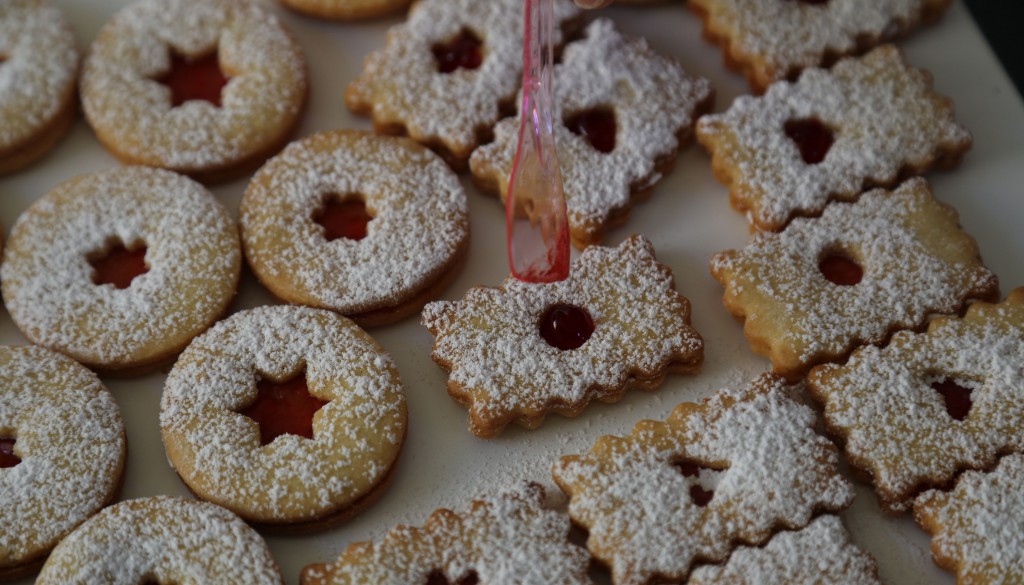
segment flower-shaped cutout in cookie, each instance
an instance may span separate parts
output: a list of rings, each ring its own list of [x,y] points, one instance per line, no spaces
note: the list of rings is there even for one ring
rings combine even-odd
[[[553,469],[554,480],[570,496],[569,513],[575,523],[589,529],[588,547],[597,560],[610,567],[615,585],[641,585],[658,579],[676,582],[684,579],[697,561],[723,562],[737,544],[761,545],[779,528],[797,529],[807,525],[817,512],[842,510],[853,500],[853,487],[838,472],[838,451],[827,439],[814,433],[816,416],[810,408],[795,401],[780,376],[763,375],[742,390],[726,390],[700,404],[684,403],[676,407],[666,422],[641,421],[627,437],[603,436],[586,455],[564,457]],[[702,506],[691,497],[693,478],[679,472],[678,461],[690,461],[726,471],[718,477],[711,500]]]
[[[676,291],[671,270],[656,261],[652,245],[643,237],[633,236],[615,248],[589,247],[573,265],[568,279],[557,283],[529,284],[510,278],[499,288],[479,287],[471,289],[463,300],[430,303],[423,310],[423,323],[435,336],[433,360],[451,372],[447,389],[453,398],[470,407],[470,430],[480,437],[494,437],[511,421],[531,429],[539,425],[548,411],[576,417],[592,398],[614,403],[630,387],[655,389],[669,372],[695,372],[703,358],[703,340],[690,324],[690,302]],[[594,327],[584,341],[572,340],[563,350],[556,338],[547,339],[545,329],[561,330],[562,325],[544,319],[556,305],[565,305],[569,313],[585,312]],[[569,315],[567,337],[584,335],[573,323],[586,322],[582,315]]]

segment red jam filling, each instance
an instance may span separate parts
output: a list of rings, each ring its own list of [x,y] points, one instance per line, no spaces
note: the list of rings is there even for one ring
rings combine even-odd
[[[931,387],[943,397],[946,409],[948,413],[954,420],[963,421],[968,415],[973,404],[971,397],[972,389],[961,385],[955,381],[947,378],[932,384]]]
[[[337,197],[328,197],[323,207],[319,208],[314,216],[314,221],[323,227],[327,242],[342,238],[359,241],[367,236],[369,222],[374,218],[368,212],[362,199],[350,199],[344,200]]]
[[[784,127],[785,133],[797,146],[805,163],[812,165],[817,164],[823,161],[834,141],[833,133],[829,128],[816,119],[811,118],[787,121]]]
[[[93,282],[98,285],[111,284],[120,289],[127,289],[136,277],[146,273],[149,269],[145,262],[147,248],[143,245],[133,249],[128,249],[119,242],[103,253],[89,260],[93,270]]]
[[[858,284],[863,279],[863,270],[857,263],[845,256],[840,254],[830,254],[821,260],[819,264],[819,270],[826,279],[835,284],[842,286],[850,286]]]
[[[574,114],[565,120],[566,127],[575,134],[586,138],[595,149],[603,153],[609,153],[614,150],[616,143],[616,122],[614,111],[608,108],[594,108]]]
[[[426,585],[479,585],[479,577],[475,571],[471,571],[464,577],[453,583],[445,576],[443,572],[439,570],[436,570],[429,573]]]
[[[15,439],[0,438],[0,468],[10,468],[18,465],[22,460],[14,454]]]
[[[554,304],[542,315],[539,326],[541,335],[550,345],[562,350],[571,350],[579,348],[587,342],[595,330],[595,325],[590,315],[585,309],[569,304]]]
[[[442,73],[451,73],[460,68],[471,70],[479,68],[483,60],[482,41],[476,34],[464,27],[459,34],[447,42],[434,45],[432,49],[437,65],[438,71]]]
[[[695,484],[690,487],[689,493],[693,503],[699,507],[706,507],[711,501],[714,495],[714,491],[705,489],[699,485]],[[718,471],[690,462],[682,462],[674,464],[677,469],[684,477],[697,478],[702,470],[707,470]]]
[[[156,81],[171,89],[172,97],[172,105],[176,107],[193,100],[204,100],[220,108],[222,91],[228,80],[220,68],[217,52],[206,56],[191,60],[172,52],[170,70]]]
[[[282,434],[292,434],[311,439],[313,438],[312,420],[315,413],[327,403],[310,395],[304,373],[279,384],[268,379],[260,380],[257,384],[257,397],[253,403],[239,413],[259,423],[260,428],[261,442],[265,446]]]

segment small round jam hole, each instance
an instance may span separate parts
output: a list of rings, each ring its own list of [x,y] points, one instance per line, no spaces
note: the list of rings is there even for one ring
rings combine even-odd
[[[690,486],[689,495],[694,504],[700,507],[705,507],[710,503],[714,496],[714,491],[705,488],[697,483]],[[720,473],[719,471],[690,462],[682,462],[674,464],[676,468],[684,477],[691,478],[699,478],[702,471],[716,473]]]
[[[787,136],[796,144],[805,163],[812,165],[820,163],[824,160],[834,141],[833,132],[819,120],[812,118],[804,119],[790,120],[785,123],[784,130]]]
[[[579,348],[587,342],[595,330],[595,325],[589,313],[585,309],[569,304],[556,304],[547,309],[541,318],[539,326],[541,335],[548,344],[561,350],[573,350]]]
[[[463,28],[458,35],[446,42],[435,44],[431,49],[436,61],[438,71],[446,74],[455,72],[459,68],[474,70],[480,67],[483,61],[483,41],[468,28]]]
[[[261,379],[257,384],[257,395],[255,401],[239,413],[259,423],[262,445],[267,445],[281,435],[290,434],[313,439],[312,421],[316,412],[328,403],[312,396],[309,392],[304,372],[284,382],[275,382],[268,379]]]
[[[616,132],[617,126],[614,111],[609,108],[602,107],[585,110],[574,114],[564,120],[565,127],[575,134],[587,139],[593,148],[603,153],[611,153],[616,147]]]
[[[173,107],[178,107],[186,102],[195,100],[206,101],[217,107],[221,107],[222,91],[229,79],[220,68],[218,56],[216,52],[202,57],[191,59],[172,51],[170,70],[155,80],[171,89]]]
[[[359,241],[366,237],[368,233],[368,224],[374,218],[368,211],[362,198],[356,197],[348,197],[328,196],[323,205],[314,213],[313,220],[318,224],[323,227],[326,240],[331,241],[341,238]]]
[[[863,270],[860,265],[846,256],[841,254],[829,254],[822,259],[819,264],[819,269],[823,276],[829,281],[837,285],[844,286],[852,286],[857,284],[863,279]]]
[[[931,384],[931,388],[937,392],[942,396],[947,413],[956,421],[962,421],[967,418],[973,404],[971,396],[973,390],[963,385],[952,379],[947,378]]]
[[[14,447],[16,443],[16,440],[12,438],[0,438],[0,468],[11,468],[17,465],[21,462],[20,458],[14,454]]]
[[[441,570],[434,570],[429,574],[425,585],[479,585],[480,581],[476,572],[471,570],[466,576],[454,582],[449,580]]]
[[[127,289],[135,278],[148,272],[149,268],[145,261],[147,250],[146,245],[134,245],[127,249],[121,241],[115,241],[104,250],[88,258],[90,264],[93,269],[92,279],[95,285],[111,284],[119,289]]]

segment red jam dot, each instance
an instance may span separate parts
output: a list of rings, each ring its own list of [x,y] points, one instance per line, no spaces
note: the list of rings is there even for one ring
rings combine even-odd
[[[797,146],[805,163],[813,165],[823,161],[834,141],[834,137],[832,131],[818,120],[812,118],[808,119],[790,120],[784,126],[785,133]]]
[[[947,378],[932,384],[931,387],[943,397],[946,409],[948,413],[954,420],[963,421],[968,415],[971,409],[973,403],[971,397],[972,389],[961,385],[955,381]]]
[[[349,199],[345,200],[335,197],[329,197],[322,208],[314,215],[314,221],[323,227],[327,241],[331,241],[341,238],[359,241],[367,236],[369,223],[373,218],[368,212],[364,202],[360,199]]]
[[[471,571],[464,577],[453,583],[445,576],[443,572],[439,570],[436,570],[429,573],[426,585],[479,585],[479,577],[475,571]]]
[[[557,304],[550,307],[542,316],[540,322],[540,334],[550,345],[562,350],[571,350],[579,348],[586,343],[593,333],[595,328],[592,318],[585,309],[570,304]]]
[[[22,460],[14,454],[14,447],[16,440],[14,439],[0,438],[0,468],[10,468],[18,465]]]
[[[842,286],[852,286],[857,284],[863,279],[863,270],[857,263],[843,255],[837,254],[830,254],[820,261],[819,266],[820,271],[826,279],[835,284]]]
[[[482,41],[478,36],[468,29],[464,28],[457,36],[445,43],[440,43],[433,46],[432,51],[437,63],[438,72],[451,73],[460,68],[471,70],[479,68],[483,60]]]
[[[257,397],[253,403],[239,413],[259,423],[260,428],[261,442],[265,446],[283,434],[291,434],[313,439],[312,419],[315,413],[327,403],[310,395],[304,373],[279,384],[267,379],[260,380],[257,384]]]
[[[616,143],[616,122],[614,111],[608,108],[595,108],[574,114],[565,120],[566,127],[575,134],[586,138],[595,149],[603,153],[609,153],[614,150]]]
[[[695,484],[690,487],[689,493],[693,503],[699,507],[706,507],[711,501],[714,495],[714,491],[705,489],[699,485]],[[676,469],[685,477],[692,478],[698,478],[702,470],[708,470],[714,472],[718,472],[716,470],[693,463],[684,461],[675,464]]]
[[[120,289],[127,289],[136,277],[146,273],[149,269],[145,262],[147,249],[144,245],[133,249],[127,249],[122,243],[118,242],[103,254],[90,259],[90,263],[93,269],[93,282],[98,285],[111,284]]]
[[[207,101],[217,107],[221,107],[221,100],[222,90],[229,81],[220,68],[217,52],[195,59],[188,59],[176,53],[172,53],[170,70],[156,81],[171,89],[172,97],[172,106],[177,107],[188,101],[197,100]]]

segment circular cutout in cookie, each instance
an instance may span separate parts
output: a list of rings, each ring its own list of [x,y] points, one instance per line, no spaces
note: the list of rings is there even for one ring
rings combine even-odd
[[[267,378],[261,379],[257,384],[257,394],[254,401],[239,413],[257,422],[260,429],[261,445],[268,445],[281,435],[290,434],[313,440],[313,417],[327,402],[312,396],[309,392],[304,371],[293,377],[282,382],[276,382]]]
[[[105,248],[88,256],[88,260],[93,269],[92,280],[96,285],[111,284],[119,289],[125,289],[129,287],[134,279],[150,271],[145,259],[147,248],[142,242],[135,242],[129,247],[125,247],[121,241],[115,238],[109,242]]]
[[[973,405],[972,395],[973,389],[961,380],[949,377],[944,377],[933,382],[930,387],[942,396],[947,413],[956,421],[962,421],[966,419]]]
[[[571,115],[565,119],[564,124],[571,132],[584,138],[598,151],[604,153],[610,153],[615,149],[617,124],[614,110],[609,107],[595,107]]]
[[[374,218],[367,208],[363,197],[359,195],[349,196],[340,196],[336,194],[331,194],[324,198],[323,205],[313,212],[313,221],[323,227],[325,239],[329,242],[341,238],[359,241],[366,237],[368,232],[368,225]]]
[[[804,119],[795,119],[787,121],[784,126],[785,133],[797,146],[804,162],[810,165],[820,164],[826,157],[834,141],[834,134],[832,130],[816,118],[806,118]]]
[[[826,279],[834,284],[841,286],[852,286],[858,284],[863,278],[864,271],[860,265],[846,254],[841,252],[828,252],[819,262],[819,270]]]
[[[222,91],[229,80],[220,67],[217,51],[192,60],[172,50],[170,70],[154,80],[169,88],[172,95],[172,106],[177,107],[188,101],[199,100],[208,102],[217,107],[221,106]]]
[[[469,70],[474,70],[480,67],[483,61],[483,41],[474,32],[467,28],[463,28],[459,34],[446,42],[435,44],[431,49],[436,61],[438,71],[442,73],[452,73],[461,68]]]
[[[573,350],[582,346],[589,340],[595,329],[594,321],[586,309],[574,305],[558,303],[548,308],[541,317],[539,325],[540,334],[547,343],[561,350]]]
[[[21,460],[18,456],[14,454],[14,447],[16,443],[16,439],[12,438],[2,437],[0,440],[0,468],[11,468],[19,464]]]

